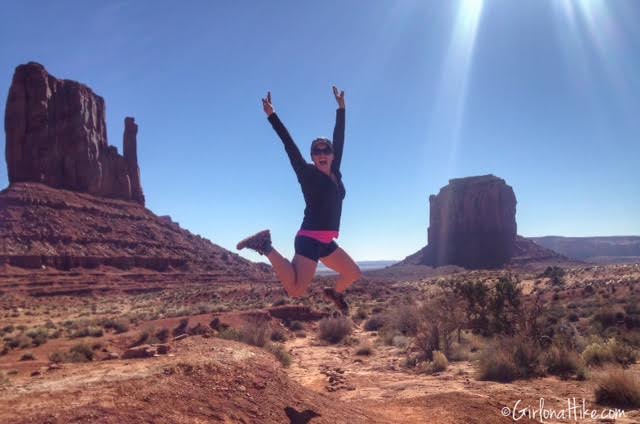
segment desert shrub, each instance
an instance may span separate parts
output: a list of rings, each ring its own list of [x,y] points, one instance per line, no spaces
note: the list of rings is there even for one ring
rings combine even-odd
[[[79,343],[70,348],[69,355],[67,359],[71,362],[89,362],[93,360],[94,353],[90,346],[84,343]]]
[[[489,334],[489,312],[488,308],[489,302],[489,289],[485,283],[477,281],[475,282],[467,281],[463,283],[459,282],[454,283],[453,290],[454,294],[460,299],[460,304],[463,305],[466,317],[466,327],[471,329],[475,333],[479,333],[485,335]]]
[[[101,337],[103,334],[103,330],[101,327],[88,325],[89,326],[84,326],[79,328],[71,333],[71,338],[92,337]]]
[[[193,327],[189,327],[186,332],[190,335],[203,335],[208,334],[212,331],[210,329],[200,323],[198,323]]]
[[[139,333],[138,337],[134,340],[135,341],[128,346],[133,347],[139,346],[145,344],[156,344],[161,342],[157,337],[154,328],[148,328]]]
[[[281,364],[285,367],[289,367],[292,361],[291,355],[280,345],[274,344],[269,342],[265,347],[268,351],[272,353]]]
[[[59,363],[66,362],[67,360],[67,356],[65,352],[59,351],[57,350],[49,354],[48,358],[51,362],[55,363]]]
[[[511,335],[515,334],[516,326],[516,321],[518,317],[520,304],[520,297],[521,293],[517,283],[505,277],[501,277],[494,289],[494,294],[489,303],[489,310],[492,318],[490,327],[493,333]]]
[[[624,366],[634,363],[637,359],[637,354],[632,348],[614,338],[612,338],[605,342],[594,342],[588,345],[582,353],[582,357],[586,365],[603,365],[607,363],[617,363]]]
[[[368,356],[372,354],[373,353],[373,349],[372,344],[366,341],[363,341],[356,347],[355,354],[361,356]]]
[[[413,352],[417,351],[420,360],[427,361],[433,360],[433,351],[443,351],[446,357],[450,352],[450,347],[456,335],[459,341],[462,328],[465,322],[465,313],[459,301],[459,297],[452,291],[448,289],[443,289],[426,302],[420,307],[418,317],[419,321],[417,330],[413,344]]]
[[[32,339],[33,346],[39,346],[47,342],[48,338],[48,329],[41,327],[40,327],[27,331],[26,335]]]
[[[364,325],[364,329],[367,331],[377,331],[381,329],[385,324],[385,318],[383,314],[374,314],[366,321]]]
[[[224,327],[219,330],[217,337],[228,340],[234,340],[244,342],[241,332],[231,327]]]
[[[254,346],[264,347],[270,339],[271,335],[271,330],[268,322],[257,319],[249,322],[244,325],[241,330],[241,341]]]
[[[227,324],[222,323],[219,317],[215,317],[210,321],[209,325],[213,330],[220,331],[225,328],[229,328]]]
[[[19,360],[22,361],[35,360],[35,357],[33,353],[31,352],[26,352],[21,356]]]
[[[22,349],[32,347],[33,343],[32,344],[32,339],[23,334],[21,334],[12,338],[10,337],[5,339],[7,346],[13,349],[18,348]]]
[[[336,318],[323,318],[319,324],[319,336],[321,339],[333,344],[338,343],[344,339],[348,335],[352,333],[352,327],[350,321],[344,317],[338,317]]]
[[[103,328],[107,330],[112,329],[118,334],[123,333],[129,330],[129,326],[128,322],[122,319],[108,319],[103,322]]]
[[[366,309],[362,306],[357,309],[353,316],[353,319],[356,320],[360,321],[364,320],[368,318],[368,313]]]
[[[592,322],[600,325],[603,330],[616,325],[619,322],[624,322],[625,314],[622,312],[609,307],[605,307],[594,314],[592,318]]]
[[[181,319],[178,325],[173,329],[172,334],[174,337],[182,334],[186,333],[187,327],[189,322],[189,318],[184,318],[182,319]]]
[[[229,340],[235,340],[247,344],[263,348],[272,353],[283,366],[288,367],[292,361],[290,354],[280,345],[269,342],[271,329],[266,321],[255,320],[246,324],[239,331],[229,327],[222,327],[218,332],[217,337]]]
[[[636,408],[640,407],[640,379],[630,371],[617,368],[610,368],[596,378],[595,398],[597,403],[612,405],[624,408]]]
[[[391,339],[390,343],[386,343],[402,350],[404,350],[408,348],[411,342],[411,338],[405,336],[399,335],[394,335]]]
[[[502,350],[488,350],[480,356],[478,379],[501,382],[510,382],[516,380],[520,375],[518,368],[513,359],[510,353]]]
[[[8,346],[5,343],[2,348],[1,350],[0,348],[0,356],[2,356],[6,355],[9,351],[10,350]]]
[[[549,278],[552,284],[557,286],[564,284],[564,279],[565,273],[564,269],[557,266],[548,266],[545,270],[539,277],[544,277]]]
[[[162,343],[168,342],[167,341],[169,337],[169,329],[165,328],[162,328],[156,332],[155,337]]]
[[[453,362],[461,361],[465,361],[470,359],[470,353],[467,347],[461,343],[454,341],[451,346],[449,350],[449,355],[448,359]]]
[[[447,369],[448,365],[448,361],[446,357],[442,352],[438,351],[434,351],[432,354],[433,359],[432,364],[432,368],[433,372],[439,372],[444,371]]]
[[[271,341],[278,342],[284,342],[288,339],[287,338],[285,331],[280,328],[275,328],[277,329],[272,330],[270,338],[271,338]]]
[[[580,356],[577,352],[566,347],[553,345],[543,356],[543,361],[548,373],[559,376],[562,378],[566,378],[573,374],[578,374],[582,367],[582,361]]]
[[[502,382],[509,382],[519,378],[530,378],[541,374],[539,367],[539,359],[540,349],[536,341],[520,336],[513,337],[504,337],[499,339],[482,351],[479,360],[479,371],[478,378],[481,380],[488,380]]]
[[[291,321],[286,321],[285,324],[287,327],[288,328],[293,331],[299,331],[304,329],[304,326],[302,322],[295,320]]]
[[[390,330],[399,332],[401,334],[407,336],[415,336],[418,330],[420,310],[418,305],[414,303],[402,303],[387,315],[386,325]]]

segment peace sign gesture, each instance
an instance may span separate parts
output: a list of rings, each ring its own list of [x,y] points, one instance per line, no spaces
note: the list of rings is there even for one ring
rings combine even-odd
[[[345,107],[344,91],[339,91],[337,87],[333,85],[333,93],[340,109],[344,109]]]
[[[263,108],[263,109],[267,115],[268,116],[269,116],[274,113],[274,109],[272,104],[271,95],[270,91],[268,91],[267,96],[266,98],[262,98]]]

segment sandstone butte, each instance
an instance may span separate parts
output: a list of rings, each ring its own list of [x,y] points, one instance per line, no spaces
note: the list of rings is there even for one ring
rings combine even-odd
[[[226,272],[240,276],[264,276],[269,267],[251,262],[183,229],[168,217],[159,217],[144,207],[145,199],[142,187],[137,154],[137,139],[138,127],[132,116],[124,119],[123,155],[119,154],[116,147],[108,144],[105,120],[105,101],[88,87],[75,81],[58,79],[49,74],[41,64],[31,62],[17,67],[10,87],[5,111],[6,159],[10,186],[0,193],[0,264],[29,268],[52,267],[65,270],[76,267],[93,268],[103,265],[121,269],[142,268],[158,271],[174,269],[210,272]]]
[[[398,265],[427,265],[437,267],[448,265],[455,265],[469,269],[493,269],[516,263],[523,264],[534,261],[563,261],[565,258],[526,239],[517,235],[516,210],[517,200],[512,187],[506,184],[505,180],[492,175],[486,175],[453,179],[435,195],[429,197],[430,211],[427,246],[407,258]]]

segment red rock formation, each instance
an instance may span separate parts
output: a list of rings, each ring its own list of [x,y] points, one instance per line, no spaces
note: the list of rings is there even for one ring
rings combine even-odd
[[[504,180],[491,175],[454,179],[450,180],[448,185],[442,188],[437,196],[433,195],[429,196],[430,208],[430,223],[428,231],[428,245],[424,252],[422,262],[433,266],[450,265],[457,265],[467,268],[492,268],[501,267],[510,260],[514,252],[514,245],[517,233],[517,227],[515,219],[516,209],[516,199],[512,188],[506,184]]]
[[[512,188],[503,180],[492,175],[452,179],[447,186],[442,188],[437,196],[433,195],[429,196],[430,208],[430,225],[428,231],[428,250],[425,256],[425,261],[437,266],[450,264],[471,268],[492,268],[502,266],[511,258],[517,230],[515,218],[516,208],[516,199]]]
[[[268,270],[183,229],[177,224],[161,219],[144,207],[134,202],[94,196],[89,194],[53,188],[37,183],[15,183],[0,193],[0,263],[25,268],[52,267],[65,270],[73,268],[94,268],[104,265],[121,269],[144,268],[159,271],[174,270],[223,273],[230,276],[263,277],[267,275]]]
[[[140,179],[140,171],[138,166],[137,153],[137,135],[138,127],[133,117],[125,117],[125,128],[123,138],[123,148],[124,160],[126,161],[128,169],[128,174],[130,178],[132,199],[143,205],[145,200]]]
[[[49,74],[41,64],[31,62],[16,68],[8,96],[5,114],[6,154],[9,182],[38,182],[54,187],[89,193],[100,196],[131,200],[144,204],[137,161],[136,144],[137,127],[132,118],[125,119],[125,156],[118,155],[116,148],[108,145],[105,121],[105,106],[103,98],[95,94],[89,87],[74,81],[57,79]]]

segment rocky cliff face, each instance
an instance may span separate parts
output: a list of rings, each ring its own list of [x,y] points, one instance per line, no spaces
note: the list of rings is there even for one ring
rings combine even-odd
[[[137,160],[137,127],[133,118],[125,118],[124,147],[124,156],[118,154],[116,147],[108,145],[105,120],[105,104],[103,98],[95,94],[89,87],[74,81],[57,79],[49,74],[41,64],[31,62],[16,68],[8,96],[5,114],[6,158],[10,183],[25,182],[37,182],[53,187],[88,193],[99,196],[131,200],[144,204],[144,199]]]
[[[513,189],[503,180],[492,175],[453,179],[435,195],[429,196],[430,208],[430,222],[428,232],[428,248],[425,261],[437,266],[451,264],[471,268],[493,268],[503,266],[512,257],[517,228],[515,217],[516,209],[516,199]]]
[[[576,264],[563,256],[542,247],[529,240],[517,235],[516,212],[516,198],[513,190],[504,180],[492,175],[453,179],[435,195],[429,196],[430,208],[430,216],[428,232],[428,245],[397,263],[394,267],[425,265],[434,266],[455,265],[470,269],[559,264]]]
[[[145,208],[137,157],[137,126],[133,118],[126,117],[123,139],[123,156],[107,143],[104,100],[78,82],[53,78],[40,63],[17,66],[9,93],[5,117],[6,153],[10,186],[0,192],[0,268],[14,267],[38,269],[50,267],[63,270],[108,267],[124,270],[136,268],[158,271],[204,273],[209,280],[213,274],[222,278],[262,278],[269,275],[269,267],[252,263],[229,251],[183,229],[169,218],[160,218]],[[62,292],[73,292],[75,288],[63,287]]]
[[[178,270],[194,272],[215,272],[233,276],[265,276],[268,268],[257,265],[212,243],[206,239],[191,233],[170,220],[160,218],[144,207],[134,202],[94,196],[89,194],[57,189],[38,183],[15,183],[0,193],[0,267],[4,264],[24,268],[51,267],[64,270],[75,268],[96,268],[100,266],[108,266],[120,269],[142,268],[158,271]]]

